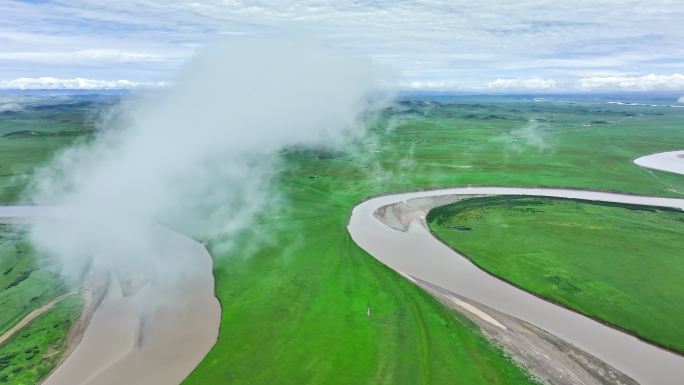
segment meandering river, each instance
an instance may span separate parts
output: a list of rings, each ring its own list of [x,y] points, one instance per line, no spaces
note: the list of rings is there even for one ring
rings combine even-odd
[[[78,344],[71,353],[44,381],[44,385],[168,385],[181,383],[204,357],[217,340],[220,321],[220,305],[214,294],[214,279],[212,269],[212,258],[203,245],[184,235],[159,225],[155,234],[161,261],[167,261],[186,266],[183,276],[160,274],[134,293],[125,293],[122,287],[122,280],[113,272],[101,272],[97,280],[105,285],[106,294],[94,311]],[[24,222],[51,215],[48,209],[28,206],[0,206],[0,222]]]
[[[555,197],[678,208],[684,210],[684,199],[661,198],[591,191],[556,189],[489,187],[467,187],[386,195],[366,200],[354,208],[347,228],[355,242],[375,258],[396,271],[408,276],[412,276],[449,290],[541,328],[593,355],[645,385],[680,385],[684,376],[684,357],[651,345],[634,337],[562,307],[546,301],[496,278],[477,267],[466,258],[434,238],[426,227],[424,218],[430,208],[445,204],[445,197],[481,195],[523,195]],[[394,222],[408,224],[405,232],[395,225],[391,227],[377,216],[376,212],[390,205],[403,202],[403,209]]]
[[[431,283],[537,326],[573,344],[644,384],[663,385],[680,385],[684,376],[684,357],[663,350],[603,324],[541,299],[491,276],[433,237],[425,226],[425,214],[432,208],[462,196],[483,195],[531,195],[657,206],[684,209],[684,199],[664,198],[578,190],[498,187],[466,187],[386,195],[366,200],[354,208],[347,228],[355,242],[374,257],[396,271]],[[195,269],[182,280],[159,278],[132,295],[125,295],[119,279],[110,276],[106,295],[93,314],[79,344],[57,369],[44,381],[44,385],[97,385],[116,384],[167,385],[180,383],[201,360],[216,341],[220,320],[220,306],[214,295],[214,282],[211,257],[201,244],[179,233],[159,227],[160,251],[167,257],[191,261]],[[678,156],[680,151],[636,159],[637,163],[646,167],[684,173],[684,160]],[[26,206],[0,206],[0,222],[29,221],[45,214],[45,208]],[[395,213],[394,223],[380,220],[376,214],[390,206],[403,202],[401,213]],[[153,302],[158,305],[150,312],[146,305]]]

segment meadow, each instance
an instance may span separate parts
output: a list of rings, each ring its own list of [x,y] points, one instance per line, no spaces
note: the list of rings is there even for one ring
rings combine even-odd
[[[428,216],[430,228],[437,237],[466,256],[483,269],[533,293],[592,317],[626,330],[642,338],[673,350],[684,351],[684,333],[680,327],[684,321],[684,312],[679,304],[684,300],[684,288],[681,283],[684,272],[684,213],[678,210],[653,208],[644,206],[592,203],[563,199],[501,196],[470,199],[432,210]]]
[[[59,148],[65,148],[76,140],[85,139],[91,134],[96,111],[103,106],[87,97],[67,98],[60,96],[48,97],[30,97],[29,107],[15,111],[11,110],[0,112],[0,202],[7,204],[27,201],[23,192],[35,167],[47,162]],[[68,289],[59,274],[59,266],[38,255],[27,238],[26,227],[22,225],[0,224],[0,310],[0,335],[5,333],[30,313],[56,298],[67,293]],[[63,299],[48,311],[35,319],[0,345],[0,383],[15,384],[35,384],[54,368],[66,347],[67,333],[80,311],[81,301],[76,294]]]
[[[281,206],[263,214],[250,232],[241,236],[235,250],[227,253],[213,248],[216,259],[217,294],[224,306],[219,342],[185,383],[199,384],[228,379],[237,384],[266,383],[275,378],[284,384],[349,383],[424,384],[445,383],[516,383],[524,380],[510,374],[513,368],[469,335],[463,321],[355,246],[344,229],[352,206],[369,196],[389,192],[463,185],[549,186],[609,190],[677,197],[684,186],[684,177],[640,169],[630,162],[635,156],[670,149],[684,138],[679,109],[625,107],[607,104],[603,101],[535,101],[485,98],[403,102],[387,115],[395,129],[375,128],[366,139],[342,152],[301,151],[284,153],[283,168],[273,189],[280,194]]]
[[[40,257],[32,247],[26,237],[26,229],[20,225],[1,224],[0,229],[0,306],[3,310],[0,314],[0,335],[7,333],[16,324],[33,311],[54,299],[67,293],[66,286],[59,276],[58,266],[50,264],[48,260]],[[81,302],[79,296],[74,294],[63,299],[50,309],[13,334],[0,345],[0,383],[15,384],[35,384],[54,368],[66,346],[67,333],[78,314]]]
[[[39,383],[57,364],[62,357],[66,348],[66,338],[71,326],[77,317],[81,304],[80,298],[76,295],[72,295],[63,299],[50,310],[35,319],[0,346],[0,384],[30,385]]]
[[[183,384],[231,383],[236,384],[412,384],[534,384],[522,369],[510,361],[502,351],[483,338],[475,326],[372,258],[352,242],[345,228],[352,207],[368,196],[398,191],[467,185],[544,186],[596,189],[678,197],[684,190],[684,177],[641,169],[632,164],[633,157],[671,149],[684,138],[681,128],[684,110],[675,108],[606,104],[609,98],[558,98],[420,96],[412,95],[384,111],[379,123],[364,136],[341,149],[290,149],[282,152],[280,169],[271,187],[278,203],[263,209],[250,228],[233,240],[234,247],[225,251],[222,239],[207,239],[215,261],[216,293],[223,307],[220,335],[216,345]],[[0,138],[0,198],[6,203],[21,202],[25,176],[57,150],[79,138],[87,138],[93,130],[93,122],[84,110],[66,108],[54,114],[76,124],[69,128],[79,135],[11,135]],[[44,130],[66,131],[57,117],[32,110],[0,117],[3,136],[41,124]],[[97,110],[97,104],[81,108]],[[668,102],[654,99],[653,105]]]

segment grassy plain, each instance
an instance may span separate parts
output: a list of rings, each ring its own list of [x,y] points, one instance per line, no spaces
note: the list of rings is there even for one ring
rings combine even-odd
[[[80,138],[85,140],[93,130],[97,109],[114,101],[110,98],[104,99],[85,96],[70,97],[63,95],[42,96],[8,95],[1,102],[12,102],[18,100],[21,108],[0,111],[0,202],[5,204],[25,202],[22,193],[34,168],[50,159],[56,151],[69,145]],[[25,237],[25,227],[0,224],[0,327],[0,333],[4,333],[31,312],[56,297],[66,292],[66,287],[59,277],[58,268],[38,256]],[[80,297],[70,296],[33,321],[0,346],[0,383],[17,384],[35,384],[55,366],[63,351],[67,333],[80,308]]]
[[[392,272],[382,266],[353,244],[345,229],[351,208],[367,196],[395,191],[465,185],[558,186],[674,196],[684,189],[684,177],[647,171],[632,165],[632,157],[668,149],[684,139],[681,128],[683,113],[674,109],[607,105],[604,101],[559,101],[537,102],[507,99],[456,99],[436,103],[406,102],[390,113],[394,130],[374,129],[366,139],[340,152],[289,152],[283,155],[283,168],[273,189],[279,193],[282,206],[264,214],[229,254],[214,248],[217,293],[224,307],[219,342],[184,384],[203,384],[226,381],[238,384],[279,382],[285,384],[487,384],[524,382],[508,363],[468,332],[469,326]]]
[[[0,224],[0,306],[3,310],[0,314],[0,334],[6,331],[33,310],[41,306],[53,298],[65,292],[65,286],[59,277],[55,266],[50,266],[38,257],[25,236],[22,228],[15,226]]]
[[[431,210],[428,219],[431,229],[439,238],[471,258],[478,266],[523,288],[595,318],[611,323],[668,348],[684,351],[684,310],[680,305],[684,300],[684,215],[681,211],[630,205],[602,204],[554,198],[501,196],[470,199]]]
[[[58,296],[66,293],[66,288],[58,274],[57,268],[38,256],[25,237],[25,228],[17,225],[0,224],[0,231],[0,315],[0,334],[6,332],[31,312]],[[62,300],[49,310],[41,315],[0,345],[0,383],[15,384],[35,384],[56,365],[64,350],[67,333],[80,308],[80,298],[75,294]]]
[[[93,131],[97,118],[97,111],[104,106],[113,103],[116,99],[93,96],[68,96],[63,95],[43,96],[11,95],[9,100],[16,99],[25,107],[14,110],[0,111],[0,202],[16,202],[25,200],[22,193],[35,167],[48,161],[59,149],[67,146],[79,138],[84,139]]]
[[[58,303],[49,311],[35,319],[6,342],[0,346],[0,384],[25,385],[31,385],[39,383],[55,366],[61,358],[65,349],[66,337],[70,328],[78,314],[81,301],[77,295],[71,295]]]
[[[311,150],[283,151],[280,171],[273,185],[279,204],[263,212],[229,252],[214,246],[216,291],[223,306],[220,340],[184,384],[376,384],[523,384],[532,382],[497,349],[480,336],[472,324],[450,312],[426,294],[380,264],[353,243],[345,229],[351,208],[367,196],[395,191],[465,185],[556,186],[599,189],[672,196],[684,190],[684,177],[640,169],[631,163],[632,157],[670,149],[684,139],[682,109],[610,105],[604,100],[583,99],[534,101],[521,98],[433,97],[402,102],[385,113],[382,125],[372,128],[367,136],[338,151]],[[2,145],[29,151],[33,142],[46,147],[59,137],[0,137]],[[0,185],[0,197],[7,202],[16,201],[23,180],[11,177],[15,171],[10,170],[8,179],[19,182]],[[28,157],[25,168],[15,170],[18,175],[43,161],[46,157]],[[14,162],[0,151],[0,165]]]

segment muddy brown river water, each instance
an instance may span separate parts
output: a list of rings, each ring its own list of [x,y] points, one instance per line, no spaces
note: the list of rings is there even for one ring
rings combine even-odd
[[[363,202],[354,208],[349,222],[348,229],[354,241],[371,255],[397,272],[432,284],[534,325],[587,352],[644,385],[681,385],[684,381],[684,357],[651,345],[627,334],[557,305],[550,303],[494,277],[480,269],[464,257],[434,238],[425,225],[425,216],[431,208],[457,200],[462,196],[485,195],[519,195],[542,196],[668,207],[684,209],[684,199],[663,198],[577,190],[491,187],[466,187],[448,189],[403,193],[376,197]]]

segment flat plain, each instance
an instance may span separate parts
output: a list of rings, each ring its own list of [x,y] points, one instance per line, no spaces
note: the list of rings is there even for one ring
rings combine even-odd
[[[232,383],[237,384],[297,384],[457,384],[526,384],[535,382],[500,350],[481,335],[476,326],[378,262],[355,245],[345,229],[351,208],[366,197],[391,192],[469,185],[569,187],[677,197],[684,191],[684,177],[640,168],[631,163],[636,156],[674,149],[672,144],[684,141],[682,109],[674,108],[607,104],[612,98],[556,97],[537,101],[523,97],[466,97],[413,95],[385,110],[366,136],[338,149],[292,149],[283,151],[277,175],[271,186],[277,202],[260,213],[250,228],[232,241],[233,247],[225,250],[223,239],[206,239],[214,258],[217,296],[223,305],[221,332],[216,345],[184,384]],[[21,193],[34,167],[48,160],[53,153],[76,140],[87,140],[94,130],[94,116],[103,103],[79,100],[75,106],[26,110],[0,116],[0,200],[9,204],[23,201]],[[36,135],[24,132],[38,130],[67,133]],[[649,100],[649,104],[668,104],[667,100]],[[17,342],[9,341],[2,348],[14,346]]]
[[[549,198],[501,196],[471,199],[435,209],[427,216],[431,229],[438,238],[463,253],[483,269],[529,291],[599,320],[615,325],[654,343],[678,351],[684,351],[684,333],[680,326],[684,320],[684,313],[679,305],[684,299],[681,282],[684,275],[684,215],[681,211],[632,205],[622,205]]]

